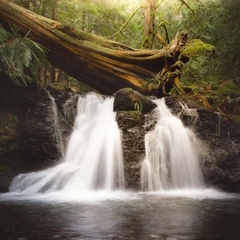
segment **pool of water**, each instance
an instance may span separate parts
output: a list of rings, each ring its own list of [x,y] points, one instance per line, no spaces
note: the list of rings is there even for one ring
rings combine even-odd
[[[29,195],[13,194],[4,194],[0,195],[0,239],[5,240],[16,239],[21,240],[36,239],[76,239],[93,240],[124,239],[128,240],[132,239],[143,240],[153,239],[174,240],[216,240],[220,239],[225,240],[240,240],[240,199],[239,195],[221,193],[211,189],[202,191],[178,191],[143,193],[123,192],[108,193],[104,192],[94,193],[65,193]]]

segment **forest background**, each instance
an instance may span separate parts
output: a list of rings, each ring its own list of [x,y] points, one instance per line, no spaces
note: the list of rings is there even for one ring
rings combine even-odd
[[[67,26],[87,32],[96,34],[115,41],[123,43],[133,48],[153,48],[160,49],[172,39],[179,30],[186,29],[190,39],[200,39],[205,42],[215,46],[216,52],[214,56],[204,55],[192,57],[189,63],[185,66],[181,76],[181,80],[183,84],[192,88],[195,96],[202,99],[202,103],[208,108],[213,107],[224,113],[230,113],[236,115],[240,115],[240,47],[239,43],[240,31],[240,19],[239,15],[240,7],[240,2],[236,0],[222,1],[224,0],[170,0],[68,0],[14,0],[13,2],[41,15],[58,21]],[[67,87],[76,87],[83,90],[88,87],[78,82],[60,70],[46,63],[42,68],[41,75],[38,80],[45,86],[61,82]],[[144,11],[145,7],[149,2],[155,8],[152,9],[153,31],[153,38],[150,45],[146,44],[146,40],[144,33],[146,18]],[[16,29],[14,35],[18,34]]]

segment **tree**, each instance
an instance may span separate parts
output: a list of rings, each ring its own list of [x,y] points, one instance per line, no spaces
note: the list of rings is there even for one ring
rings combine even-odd
[[[50,62],[66,72],[70,75],[105,94],[112,94],[121,88],[127,87],[131,87],[145,94],[161,96],[171,94],[173,88],[180,93],[184,91],[179,82],[180,71],[183,65],[188,61],[192,54],[199,53],[203,51],[214,51],[214,46],[207,45],[200,41],[188,41],[186,31],[179,32],[171,43],[165,48],[158,50],[136,50],[122,44],[102,38],[98,36],[64,26],[59,22],[43,17],[5,0],[0,0],[0,19],[6,28],[11,24],[15,24],[19,26],[19,30],[24,34],[29,33],[29,36],[47,48],[47,55]]]
[[[158,0],[145,0],[144,13],[144,45],[143,43],[144,48],[152,49],[153,45],[153,42],[155,34],[154,31],[155,31],[154,26],[155,15],[156,7],[156,1]]]

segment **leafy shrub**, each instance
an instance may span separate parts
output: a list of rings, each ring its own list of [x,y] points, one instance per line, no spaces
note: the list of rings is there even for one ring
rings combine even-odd
[[[35,79],[38,72],[39,67],[43,65],[44,62],[46,62],[45,50],[38,44],[29,38],[27,38],[28,33],[25,37],[19,36],[18,32],[11,27],[11,32],[6,31],[1,25],[0,27],[0,71],[7,75],[12,81],[16,85],[21,86],[25,86],[29,83]]]

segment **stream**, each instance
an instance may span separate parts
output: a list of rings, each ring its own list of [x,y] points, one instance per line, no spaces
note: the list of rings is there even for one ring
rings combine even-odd
[[[207,187],[202,176],[199,160],[200,149],[199,142],[193,132],[184,126],[178,118],[173,116],[162,100],[157,103],[158,107],[156,113],[158,121],[155,128],[146,134],[145,139],[146,156],[142,162],[141,181],[142,185],[140,193],[125,189],[124,162],[123,163],[121,131],[117,128],[116,115],[113,111],[113,98],[104,98],[94,94],[79,98],[78,111],[73,130],[63,159],[55,166],[40,171],[20,174],[13,179],[9,189],[9,193],[0,194],[0,240],[48,240],[52,239],[97,240],[202,240],[240,240],[240,195],[221,192]]]
[[[240,200],[239,195],[222,193],[211,189],[189,191],[172,191],[148,193],[118,192],[111,192],[85,193],[77,195],[54,193],[38,195],[4,194],[0,195],[0,210],[1,214],[0,223],[0,239],[6,240],[19,239],[17,240],[42,239],[61,239],[96,240],[121,239],[146,240],[150,239],[173,240],[221,240],[236,240],[240,239],[240,230],[239,226],[240,214]]]

